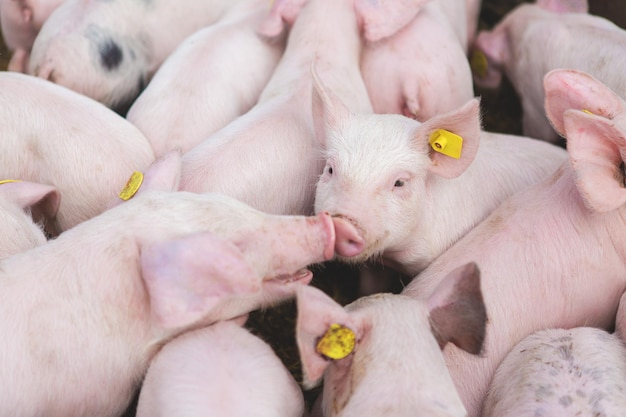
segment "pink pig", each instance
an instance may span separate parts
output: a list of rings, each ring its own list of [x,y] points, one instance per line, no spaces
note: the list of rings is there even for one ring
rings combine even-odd
[[[256,27],[267,13],[267,0],[245,0],[232,7],[227,14],[214,25],[210,25],[187,37],[161,65],[147,87],[134,102],[126,117],[142,131],[151,144],[156,157],[160,157],[170,150],[177,149],[186,152],[205,138],[250,109],[255,103],[270,77],[284,50],[284,38],[271,43],[264,40],[256,33]]]
[[[426,301],[401,295],[379,294],[361,298],[344,308],[322,292],[312,287],[300,287],[297,294],[298,311],[296,336],[302,362],[305,386],[310,387],[324,375],[323,407],[325,417],[392,416],[418,416],[465,417],[466,413],[445,365],[441,349],[450,341],[475,356],[481,352],[487,318],[480,287],[480,274],[475,265],[470,263],[450,273]],[[325,335],[332,325],[344,326],[354,335],[354,346],[349,356],[330,359],[319,346]],[[344,345],[349,346],[349,339],[344,337]]]
[[[531,334],[514,347],[498,367],[490,386],[489,392],[484,404],[483,417],[530,417],[545,416],[558,417],[581,416],[618,416],[623,414],[626,409],[626,348],[618,337],[601,329],[586,327],[580,327],[572,329],[548,329]]]
[[[313,274],[304,267],[332,258],[335,238],[333,222],[327,213],[312,217],[267,215],[225,195],[147,190],[62,234],[46,244],[0,261],[0,330],[4,337],[0,349],[4,359],[0,380],[0,415],[39,416],[117,416],[125,409],[154,356],[163,344],[186,331],[233,318],[293,296],[298,285],[309,283]]]
[[[0,182],[0,222],[0,260],[46,243],[47,239],[44,231],[45,221],[55,217],[60,203],[60,195],[57,189],[53,186],[25,181],[13,182],[7,182]]]
[[[218,323],[180,336],[165,345],[151,363],[142,386],[137,407],[137,417],[149,417],[170,416],[189,417],[218,415],[233,417],[302,417],[304,410],[304,399],[299,386],[269,345],[232,321]]]
[[[155,159],[149,143],[136,127],[106,107],[86,97],[62,87],[24,74],[4,72],[0,74],[0,103],[4,116],[0,130],[2,138],[0,142],[0,178],[22,180],[54,185],[62,195],[55,223],[48,224],[53,235],[67,229],[104,211],[109,203],[123,187],[133,171],[146,168]]]
[[[478,85],[494,88],[500,84],[502,73],[506,75],[519,95],[523,111],[523,134],[554,142],[559,138],[545,116],[544,103],[543,77],[551,70],[561,68],[575,69],[586,72],[603,82],[622,97],[626,97],[626,84],[619,75],[626,62],[626,32],[606,19],[587,14],[587,0],[537,0],[535,4],[522,4],[508,14],[493,30],[480,32],[473,47],[480,52],[474,58],[474,79]]]
[[[472,99],[459,109],[434,117],[423,123],[400,115],[350,113],[338,97],[317,82],[315,93],[319,105],[315,113],[319,118],[320,135],[326,136],[326,167],[318,182],[315,203],[316,212],[326,211],[354,226],[358,233],[352,240],[343,240],[337,249],[340,260],[357,263],[381,257],[384,263],[409,276],[417,274],[485,217],[510,195],[552,174],[567,158],[566,150],[542,141],[481,131],[478,99]],[[445,153],[455,145],[452,133],[461,137],[457,155],[436,152],[438,144]],[[435,137],[439,133],[449,136]]]
[[[476,27],[481,1],[471,0],[465,2],[457,0],[424,0],[422,5],[418,5],[419,11],[410,23],[392,36],[379,41],[366,43],[361,60],[361,70],[375,112],[403,114],[423,121],[442,113],[454,110],[474,97],[472,74],[467,57],[468,42]]]
[[[2,33],[2,37],[7,47],[12,53],[11,59],[8,65],[9,71],[26,72],[30,51],[37,35],[43,24],[50,15],[64,0],[0,0],[0,28]]]
[[[162,0],[143,1],[127,0],[106,1],[92,0],[67,0],[56,9],[42,27],[34,43],[27,73],[52,81],[95,99],[110,107],[120,110],[127,109],[166,58],[183,39],[205,26],[215,22],[240,0],[178,0],[174,7],[170,1]]]

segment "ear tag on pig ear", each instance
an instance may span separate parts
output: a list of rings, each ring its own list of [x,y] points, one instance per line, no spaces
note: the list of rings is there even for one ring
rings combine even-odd
[[[355,333],[350,329],[339,324],[332,324],[324,335],[317,344],[316,349],[317,352],[331,359],[342,359],[348,356],[354,350],[356,339]]]
[[[0,180],[0,186],[1,184],[10,183],[21,182],[21,180],[18,180],[9,179],[5,180]]]
[[[478,49],[474,49],[471,54],[470,61],[470,66],[472,71],[480,78],[485,78],[487,74],[488,70],[488,61],[486,56],[483,52]]]
[[[118,195],[122,200],[126,201],[133,197],[139,189],[143,181],[143,175],[140,171],[135,171],[131,176],[124,187]]]
[[[438,129],[430,135],[429,143],[433,150],[456,159],[460,159],[463,141],[462,137],[444,129]]]
[[[582,113],[583,112],[587,114],[592,115],[594,114],[590,111],[586,109],[582,109]]]

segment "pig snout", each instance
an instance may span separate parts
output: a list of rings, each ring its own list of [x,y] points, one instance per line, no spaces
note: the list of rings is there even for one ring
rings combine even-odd
[[[318,215],[319,220],[322,224],[327,236],[331,237],[327,240],[327,245],[323,252],[324,260],[329,260],[333,258],[335,250],[337,237],[336,232],[337,228],[335,223],[328,212],[323,212]]]
[[[346,257],[353,257],[362,253],[365,247],[365,242],[356,226],[350,221],[342,217],[335,216],[332,218],[335,230],[335,251],[339,256]]]

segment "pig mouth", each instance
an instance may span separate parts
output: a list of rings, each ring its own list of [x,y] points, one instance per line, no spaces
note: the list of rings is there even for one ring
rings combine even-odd
[[[300,283],[306,285],[312,280],[313,274],[308,268],[302,268],[297,271],[293,273],[280,274],[275,276],[267,277],[263,279],[264,283],[283,285],[291,283]]]

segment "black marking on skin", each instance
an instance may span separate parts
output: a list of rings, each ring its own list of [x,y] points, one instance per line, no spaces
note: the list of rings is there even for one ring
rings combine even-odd
[[[109,38],[105,40],[101,45],[100,43],[98,50],[100,54],[100,61],[103,67],[110,71],[117,69],[120,65],[124,57],[122,50],[116,42]]]

